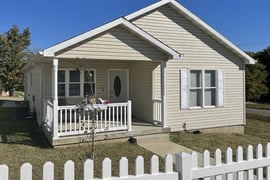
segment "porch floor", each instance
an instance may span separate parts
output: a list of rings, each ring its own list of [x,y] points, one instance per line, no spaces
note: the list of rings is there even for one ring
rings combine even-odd
[[[132,131],[123,131],[105,132],[97,133],[95,136],[95,141],[100,141],[121,140],[127,140],[130,136],[137,137],[146,135],[159,134],[168,133],[170,132],[170,128],[163,128],[160,126],[153,125],[153,124],[141,121],[133,117],[132,122]],[[85,135],[80,135],[72,136],[60,137],[59,139],[53,140],[52,145],[54,146],[58,146],[71,144],[75,144],[88,142],[92,140],[92,136],[91,134],[87,134]]]

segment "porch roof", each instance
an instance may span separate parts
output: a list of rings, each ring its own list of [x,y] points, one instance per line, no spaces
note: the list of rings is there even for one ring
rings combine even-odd
[[[73,46],[83,41],[103,33],[109,30],[118,26],[122,26],[140,38],[144,40],[148,43],[152,45],[156,48],[161,50],[163,52],[170,56],[171,58],[175,59],[179,59],[181,56],[181,54],[167,45],[157,39],[148,33],[144,31],[138,27],[134,24],[130,22],[126,19],[126,18],[122,17],[120,18],[115,20],[111,22],[92,30],[75,37],[58,44],[53,46],[46,49],[42,52],[40,53],[45,57],[54,57],[56,53],[57,53],[65,49]]]

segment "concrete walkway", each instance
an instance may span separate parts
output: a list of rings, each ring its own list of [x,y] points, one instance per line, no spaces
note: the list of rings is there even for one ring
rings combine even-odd
[[[260,109],[248,108],[247,107],[246,112],[252,114],[256,114],[266,116],[270,116],[270,110]]]
[[[174,159],[174,164],[175,162],[175,154],[180,152],[184,152],[189,153],[193,152],[194,150],[191,149],[186,147],[169,141],[169,134],[160,134],[156,135],[152,135],[141,137],[137,137],[137,144],[146,149],[162,157],[165,157],[166,154],[170,154],[173,155]],[[199,153],[198,154],[199,165],[202,165],[202,155],[203,154]],[[212,160],[211,158],[211,162],[214,162],[213,158]]]

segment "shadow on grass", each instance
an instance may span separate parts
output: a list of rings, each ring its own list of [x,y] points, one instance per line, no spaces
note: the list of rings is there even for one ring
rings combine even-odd
[[[4,104],[8,105],[4,107],[0,107],[0,143],[9,144],[20,144],[32,146],[35,146],[43,148],[47,148],[51,147],[49,143],[39,127],[38,127],[37,123],[33,120],[26,119],[27,112],[27,108],[25,108],[25,104],[23,102],[19,101],[18,102],[12,101],[0,101],[0,104]]]

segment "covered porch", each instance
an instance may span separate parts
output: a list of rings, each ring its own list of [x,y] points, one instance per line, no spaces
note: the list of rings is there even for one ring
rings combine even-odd
[[[43,96],[42,109],[42,123],[53,141],[67,137],[84,135],[93,132],[100,134],[112,134],[115,132],[124,132],[127,134],[133,131],[134,119],[137,119],[154,127],[163,128],[167,128],[167,61],[171,59],[180,59],[180,54],[124,18],[120,18],[105,25],[63,42],[44,50],[42,54],[43,69],[45,85],[42,85],[45,92]],[[91,112],[82,107],[82,100],[86,96],[107,101],[106,108],[97,111]]]
[[[90,134],[101,134],[101,136],[110,134],[128,132],[134,131],[134,124],[137,133],[140,128],[138,130],[138,122],[140,122],[140,127],[144,126],[148,127],[151,126],[160,132],[160,129],[166,128],[166,120],[164,110],[165,104],[163,100],[166,87],[162,79],[166,69],[165,62],[116,61],[110,60],[76,60],[77,65],[75,67],[73,64],[74,59],[53,59],[52,64],[48,61],[44,69],[51,69],[51,76],[45,77],[50,79],[51,85],[51,90],[53,97],[48,99],[43,98],[42,107],[42,123],[47,135],[54,141],[61,139],[69,139],[75,136],[86,136]],[[85,90],[89,91],[89,88],[84,88],[86,83],[84,79],[84,70],[91,69],[95,80],[87,83],[95,83],[93,93],[91,96],[97,99],[101,98],[109,102],[103,105],[102,109],[97,108],[93,111],[86,108],[85,106],[95,104],[83,104]],[[61,90],[58,89],[62,83],[59,79],[59,72],[68,69],[69,76],[76,71],[80,72],[79,88],[78,92],[80,96],[69,96],[77,90],[68,89],[69,83],[66,83],[65,91],[66,96],[60,96]],[[125,71],[124,78],[120,75]],[[118,80],[121,82],[120,88]],[[120,78],[115,81],[116,77]],[[122,67],[117,69],[114,67]],[[104,64],[107,66],[105,69]]]

